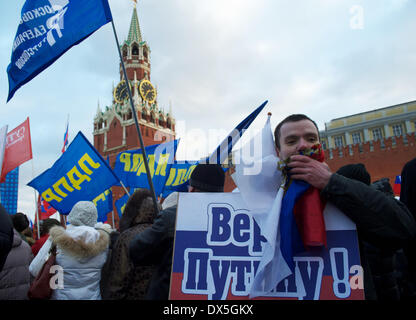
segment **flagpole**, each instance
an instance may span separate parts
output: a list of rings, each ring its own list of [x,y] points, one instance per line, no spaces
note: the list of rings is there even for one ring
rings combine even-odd
[[[153,200],[155,212],[158,214],[159,210],[156,196],[150,171],[146,153],[142,137],[138,122],[137,115],[135,110],[131,91],[130,86],[128,80],[127,74],[122,56],[118,39],[113,19],[111,22],[114,34],[119,55],[122,67],[127,90],[134,120],[140,143],[141,148],[142,150],[143,158],[146,170],[148,182],[149,184]]]
[[[127,195],[130,197],[131,195],[130,194],[121,180],[119,181]]]
[[[39,220],[38,203],[36,195],[36,189],[34,189],[35,204],[36,210],[37,229],[38,240],[40,237]],[[32,176],[34,179],[34,161],[32,157]]]

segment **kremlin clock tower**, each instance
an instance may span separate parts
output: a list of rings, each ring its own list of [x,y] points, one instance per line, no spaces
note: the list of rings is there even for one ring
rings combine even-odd
[[[170,106],[167,114],[158,106],[157,95],[157,90],[151,81],[150,47],[142,38],[136,7],[134,7],[127,39],[120,47],[128,79],[127,80],[132,92],[134,106],[145,146],[175,140],[175,120],[172,116],[172,112]],[[102,111],[99,105],[94,120],[94,146],[106,160],[108,156],[113,169],[118,152],[141,148],[126,88],[126,80],[123,75],[122,67],[120,62],[119,68],[120,80],[111,93],[113,97],[112,106],[107,106]],[[124,190],[120,187],[113,187],[113,203],[125,194]],[[116,213],[114,217],[117,226],[119,220]],[[110,212],[108,222],[112,220]]]

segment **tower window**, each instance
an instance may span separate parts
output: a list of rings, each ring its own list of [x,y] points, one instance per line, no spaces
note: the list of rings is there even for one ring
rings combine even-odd
[[[137,45],[134,45],[132,49],[132,55],[139,55],[139,51]]]

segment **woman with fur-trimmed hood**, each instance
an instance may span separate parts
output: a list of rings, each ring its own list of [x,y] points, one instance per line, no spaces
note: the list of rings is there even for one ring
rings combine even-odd
[[[97,222],[97,210],[94,204],[89,201],[79,201],[74,206],[68,216],[68,220],[69,224],[66,229],[60,226],[56,226],[50,229],[50,236],[41,249],[31,264],[29,269],[33,276],[37,275],[46,259],[52,244],[56,245],[57,250],[56,263],[63,269],[63,288],[59,287],[59,281],[57,282],[58,287],[53,291],[51,299],[56,300],[101,300],[100,288],[101,270],[107,258],[109,242],[109,233],[112,227]]]
[[[103,299],[113,299],[118,300],[122,299],[131,300],[137,300],[144,299],[148,286],[150,280],[155,270],[155,266],[151,265],[141,266],[136,267],[132,264],[129,253],[129,245],[131,240],[136,236],[152,225],[156,215],[153,203],[151,192],[146,189],[137,189],[129,199],[124,210],[120,223],[120,234],[113,247],[111,255],[109,258],[108,265],[103,273],[102,293]]]

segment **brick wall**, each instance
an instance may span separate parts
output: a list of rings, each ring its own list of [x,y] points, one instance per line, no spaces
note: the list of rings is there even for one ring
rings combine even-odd
[[[400,174],[405,163],[416,157],[416,140],[415,133],[404,136],[389,138],[382,140],[352,145],[338,149],[325,150],[325,158],[332,171],[334,172],[346,164],[363,163],[366,167],[371,176],[372,182],[385,177],[389,178],[392,186],[394,185],[395,177]]]

